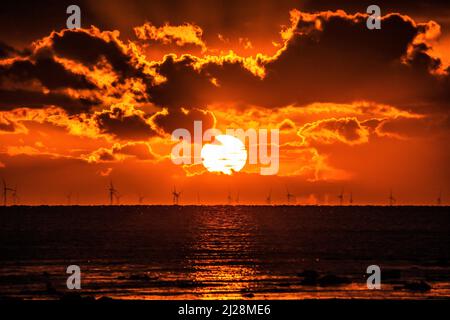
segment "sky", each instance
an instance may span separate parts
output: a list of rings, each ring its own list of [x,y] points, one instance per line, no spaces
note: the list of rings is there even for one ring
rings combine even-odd
[[[285,203],[287,190],[296,196],[297,204],[338,204],[341,192],[347,204],[351,194],[355,204],[387,204],[391,190],[398,204],[435,204],[440,193],[443,204],[450,195],[449,145],[450,137],[450,6],[447,1],[247,1],[100,1],[6,1],[0,12],[0,175],[9,188],[17,190],[16,202],[20,204],[109,204],[108,188],[112,181],[122,204],[137,204],[140,198],[147,204],[171,204],[173,187],[181,191],[180,204],[228,203],[228,194],[242,204],[263,204],[270,193],[273,205]],[[170,137],[174,129],[185,128],[193,132],[193,121],[202,121],[203,128],[232,129],[279,129],[279,171],[274,175],[260,175],[260,165],[246,164],[240,171],[229,174],[210,172],[201,164],[177,165],[171,161],[171,150],[178,142]],[[81,9],[81,29],[66,30],[66,7],[76,3]],[[382,17],[380,30],[368,30],[366,8],[371,4],[380,5]],[[13,203],[13,193],[8,191],[8,204]]]

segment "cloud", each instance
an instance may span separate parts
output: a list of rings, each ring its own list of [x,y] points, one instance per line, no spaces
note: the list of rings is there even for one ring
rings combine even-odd
[[[143,40],[148,40],[159,41],[165,44],[169,44],[174,43],[179,46],[183,46],[191,44],[198,46],[204,51],[207,51],[206,45],[202,39],[203,30],[198,25],[186,23],[185,25],[173,26],[167,23],[160,27],[157,27],[148,22],[143,25],[133,28],[138,39]]]
[[[116,143],[110,148],[101,148],[89,154],[82,155],[81,158],[91,163],[119,161],[129,158],[133,158],[142,161],[155,160],[159,157],[152,150],[149,143],[143,142],[129,142],[124,144]]]
[[[13,59],[11,64],[0,65],[0,83],[31,81],[35,79],[39,81],[44,87],[51,90],[54,89],[66,88],[81,89],[93,89],[96,87],[91,83],[82,75],[74,73],[67,69],[61,64],[55,61],[52,57],[39,55],[32,60],[30,59]]]
[[[166,80],[149,88],[149,93],[153,102],[158,105],[173,107],[198,107],[215,103],[240,102],[249,105],[256,105],[273,108],[289,105],[303,105],[315,102],[330,102],[347,103],[360,100],[368,100],[397,105],[401,107],[429,108],[437,101],[448,101],[450,89],[448,75],[442,71],[442,65],[439,59],[431,55],[429,41],[431,34],[436,34],[436,23],[431,21],[427,23],[417,23],[408,16],[397,14],[390,14],[382,17],[382,29],[374,31],[366,27],[367,14],[350,15],[342,11],[311,14],[293,11],[292,25],[284,35],[285,42],[282,48],[272,57],[260,55],[252,60],[215,58],[211,55],[201,58],[187,55],[177,58],[168,54],[160,63],[155,64],[156,71]]]
[[[146,115],[143,111],[137,110],[131,105],[121,104],[123,105],[113,105],[110,109],[95,113],[94,118],[100,133],[110,135],[120,140],[147,140],[158,133],[153,129],[148,115]]]
[[[376,128],[377,135],[400,139],[431,139],[441,135],[450,133],[449,116],[444,114],[437,114],[435,115],[424,116],[419,118],[402,118],[404,117],[390,119],[383,120]]]
[[[64,94],[48,92],[48,93],[23,90],[0,90],[0,110],[13,110],[19,108],[45,108],[51,106],[60,106],[70,113],[81,113],[89,111],[93,105],[99,104],[97,102],[82,98],[78,99],[72,98]]]
[[[283,154],[280,155],[280,169],[279,176],[298,177],[302,177],[302,178],[312,182],[322,181],[345,180],[350,177],[350,173],[330,165],[328,157],[319,153],[316,148],[301,146],[296,143],[290,143],[282,146]]]
[[[195,69],[194,64],[198,59],[192,56],[186,55],[179,59],[172,55],[167,55],[163,61],[156,66],[156,72],[166,79],[164,82],[149,88],[149,92],[151,99],[156,105],[173,108],[179,108],[183,107],[188,108],[205,106],[211,99],[208,93],[214,90],[214,85],[210,78],[203,76]]]
[[[60,107],[72,114],[87,113],[100,104],[108,106],[114,103],[121,102],[144,103],[148,102],[147,91],[147,85],[158,80],[150,65],[139,52],[135,44],[131,43],[126,45],[120,40],[118,32],[101,31],[94,27],[88,29],[64,30],[57,32],[53,32],[48,36],[35,41],[30,49],[12,58],[0,60],[0,107],[7,110],[19,107],[42,108],[52,105]]]
[[[292,120],[288,119],[283,119],[283,120],[278,126],[278,128],[282,131],[287,131],[294,130],[296,127],[295,123]]]
[[[382,29],[375,32],[365,27],[367,15],[361,14],[349,15],[342,11],[311,14],[293,11],[295,18],[284,47],[265,67],[267,76],[264,80],[268,84],[273,84],[282,99],[287,103],[301,104],[320,101],[348,102],[362,99],[403,105],[425,100],[431,94],[439,95],[439,79],[428,72],[437,68],[440,62],[428,55],[425,47],[419,45],[419,37],[425,33],[430,23],[417,24],[411,18],[397,14],[390,14],[382,18]],[[414,42],[417,54],[407,54]],[[288,80],[276,86],[280,78]],[[410,87],[418,88],[415,92],[411,92]],[[419,53],[423,62],[419,65]],[[393,89],[385,90],[386,86]]]
[[[142,76],[141,70],[136,66],[138,57],[133,56],[133,51],[120,40],[118,31],[108,32],[110,31],[100,31],[98,28],[92,27],[89,29],[82,29],[64,30],[60,32],[52,32],[49,36],[37,41],[35,45],[37,51],[47,50],[51,50],[55,55],[79,62],[87,66],[93,66],[100,62],[104,57],[112,67],[114,71],[119,74],[124,78]]]
[[[308,123],[304,125],[299,129],[298,134],[300,136],[308,143],[312,141],[327,144],[333,143],[337,141],[347,144],[352,145],[367,143],[369,138],[370,131],[365,127],[355,118],[341,118],[339,119],[326,119],[317,121],[312,123]]]
[[[0,114],[0,134],[4,133],[11,134],[22,133],[26,133],[27,131],[25,127],[21,124],[17,122],[11,120],[5,115],[1,113]]]
[[[181,108],[179,109],[175,109],[165,110],[156,114],[152,118],[152,120],[157,127],[163,130],[163,133],[170,134],[175,130],[181,128],[187,129],[192,135],[194,132],[194,121],[201,121],[203,130],[206,130],[215,127],[216,121],[213,113],[209,111],[198,109],[191,109],[189,110]]]
[[[0,59],[7,58],[11,57],[17,54],[18,52],[17,50],[3,42],[0,41]]]

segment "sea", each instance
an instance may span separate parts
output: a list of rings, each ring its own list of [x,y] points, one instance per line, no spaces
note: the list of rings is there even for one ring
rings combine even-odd
[[[0,208],[0,299],[18,299],[57,300],[74,293],[84,297],[145,300],[150,299],[259,299],[450,299],[450,211],[448,206],[161,206],[124,206],[14,206]],[[80,268],[80,289],[68,290],[67,281],[72,274],[66,270],[71,264]],[[367,282],[369,277],[368,266],[380,267],[380,289],[368,289]]]

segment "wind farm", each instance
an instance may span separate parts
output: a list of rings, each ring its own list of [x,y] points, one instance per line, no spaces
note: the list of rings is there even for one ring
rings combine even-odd
[[[81,191],[73,191],[67,192],[64,197],[65,201],[57,202],[53,205],[98,205],[107,204],[111,206],[122,205],[120,206],[151,205],[204,205],[211,206],[218,205],[241,206],[295,206],[299,207],[312,205],[329,206],[447,206],[444,199],[442,190],[439,190],[438,194],[435,198],[430,194],[428,200],[418,204],[412,204],[407,202],[399,203],[392,189],[389,189],[388,196],[384,203],[381,196],[379,202],[374,203],[361,201],[355,203],[354,191],[345,192],[343,187],[335,198],[337,201],[328,201],[327,198],[332,198],[332,190],[328,193],[316,193],[304,192],[304,197],[299,197],[299,190],[291,191],[287,186],[271,187],[265,195],[238,191],[232,192],[230,188],[226,191],[225,201],[221,201],[217,196],[205,190],[201,199],[199,191],[192,191],[188,190],[184,192],[179,191],[175,185],[170,192],[170,200],[166,200],[162,197],[157,195],[153,197],[148,194],[155,190],[139,190],[135,192],[135,201],[132,197],[120,192],[113,180],[110,180],[107,189],[107,202],[91,203],[80,204],[79,197]],[[28,206],[44,205],[45,203],[34,202],[30,203],[26,202],[27,196],[25,192],[22,196],[22,201],[19,203],[19,196],[17,184],[13,187],[4,179],[2,179],[1,194],[2,194],[1,203],[5,206],[13,206],[17,205]],[[361,197],[367,197],[367,195],[358,195]],[[242,200],[242,193],[246,198]]]

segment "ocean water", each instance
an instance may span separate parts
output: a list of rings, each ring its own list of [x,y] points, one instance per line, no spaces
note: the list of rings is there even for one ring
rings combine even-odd
[[[8,207],[0,209],[0,297],[11,297],[27,299],[58,299],[69,291],[66,286],[66,266],[74,264],[81,267],[81,295],[99,298],[105,296],[121,299],[263,299],[356,298],[381,299],[411,299],[450,298],[450,207],[270,206],[94,206],[90,207],[68,206],[43,207]],[[331,274],[348,280],[341,284],[307,284],[300,273],[305,270],[314,270],[320,277]],[[374,264],[381,267],[381,290],[368,290],[366,284],[366,267]],[[409,291],[407,284],[423,281],[432,286],[430,291]]]

